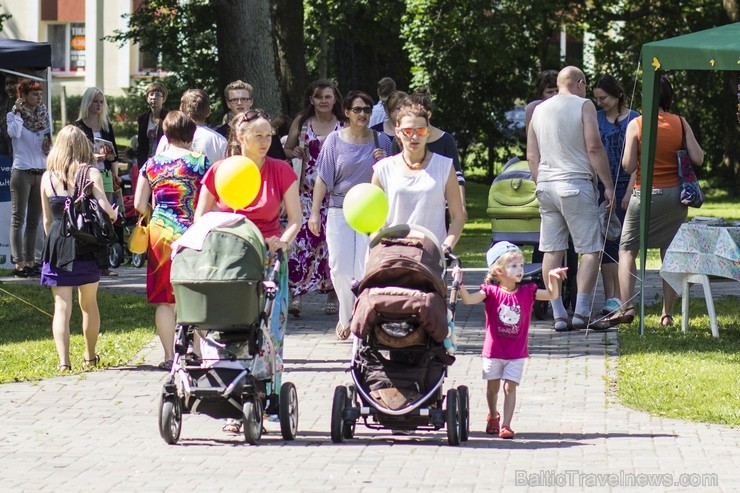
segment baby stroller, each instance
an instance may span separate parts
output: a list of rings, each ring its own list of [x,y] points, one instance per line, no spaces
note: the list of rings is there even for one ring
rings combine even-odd
[[[204,216],[174,244],[171,277],[176,299],[176,318],[175,355],[171,371],[162,388],[159,413],[159,433],[168,444],[175,444],[179,439],[183,413],[202,414],[218,419],[243,419],[243,430],[246,443],[255,444],[260,440],[263,430],[263,415],[277,415],[283,439],[294,440],[297,432],[298,402],[296,388],[291,382],[282,383],[282,348],[285,318],[282,308],[286,308],[287,264],[281,262],[282,252],[277,252],[266,272],[266,251],[263,237],[255,225],[239,214],[213,212]],[[202,356],[198,358],[187,354],[196,330],[200,336]]]
[[[146,260],[146,253],[137,254],[130,252],[127,245],[129,235],[131,234],[132,227],[137,224],[139,215],[134,206],[134,199],[133,195],[123,195],[123,210],[119,212],[119,216],[116,225],[122,227],[124,243],[114,243],[110,246],[108,254],[110,268],[116,268],[129,260],[132,266],[139,268],[144,267]]]
[[[545,288],[541,262],[543,253],[539,252],[540,227],[541,219],[538,200],[535,194],[536,184],[533,179],[527,162],[514,157],[505,164],[501,172],[493,181],[489,190],[487,213],[491,221],[492,233],[492,244],[501,241],[508,241],[518,246],[531,245],[534,250],[531,263],[525,265],[525,276],[522,282],[535,282],[541,289]],[[575,284],[578,265],[578,258],[571,245],[566,255],[566,264],[569,268],[567,281],[564,282],[562,296],[565,307],[574,308],[577,290]],[[536,300],[533,312],[538,321],[546,318],[549,302]]]
[[[453,446],[467,440],[469,433],[469,392],[466,386],[450,389],[444,395],[443,384],[448,368],[456,359],[446,351],[444,342],[450,332],[446,303],[445,262],[443,253],[432,233],[421,227],[402,225],[381,230],[371,243],[364,277],[355,289],[358,296],[350,328],[354,335],[350,369],[352,384],[335,387],[331,417],[331,440],[336,443],[353,438],[356,424],[360,420],[369,429],[388,429],[404,432],[416,430],[438,430],[446,426],[448,443]]]
[[[134,267],[139,268],[143,267],[146,261],[146,253],[140,254],[134,254],[128,250],[127,244],[131,229],[137,222],[139,215],[134,206],[134,196],[135,184],[138,177],[138,166],[134,163],[130,163],[128,172],[121,176],[122,181],[120,191],[116,193],[116,197],[121,199],[118,219],[115,226],[121,226],[123,233],[123,243],[115,243],[110,246],[108,254],[110,268],[116,268],[129,260]]]

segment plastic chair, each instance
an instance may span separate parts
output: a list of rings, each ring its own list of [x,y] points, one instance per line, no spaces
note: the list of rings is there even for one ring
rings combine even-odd
[[[710,321],[711,332],[714,337],[719,338],[719,334],[715,309],[712,296],[710,279],[707,275],[701,274],[691,274],[686,277],[683,282],[682,294],[682,329],[684,333],[688,330],[689,308],[689,292],[691,284],[701,284],[703,287],[705,300]]]

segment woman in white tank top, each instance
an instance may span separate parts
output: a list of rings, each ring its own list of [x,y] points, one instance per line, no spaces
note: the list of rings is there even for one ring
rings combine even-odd
[[[429,134],[428,113],[421,105],[403,105],[398,115],[396,134],[403,147],[401,153],[384,159],[375,164],[372,183],[382,188],[388,197],[389,209],[386,225],[411,224],[423,227],[431,231],[442,245],[452,248],[458,240],[465,224],[465,214],[452,160],[446,157],[426,151],[426,144]],[[445,227],[445,203],[449,206],[450,220],[449,231]]]

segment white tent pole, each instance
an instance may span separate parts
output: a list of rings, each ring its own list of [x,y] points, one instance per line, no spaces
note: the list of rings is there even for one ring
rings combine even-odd
[[[10,74],[11,74],[24,78],[34,80],[41,82],[47,82],[47,78],[30,75],[26,73],[14,71],[9,69],[0,69],[0,71]],[[50,82],[50,79],[48,79],[48,82]]]
[[[47,109],[50,121],[50,126],[51,134],[52,138],[54,134],[54,126],[53,128],[54,121],[52,111],[52,89],[51,70],[48,66],[46,70],[47,90]]]

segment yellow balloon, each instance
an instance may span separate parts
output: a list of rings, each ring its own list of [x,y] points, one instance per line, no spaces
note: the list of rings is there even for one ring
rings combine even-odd
[[[243,209],[252,203],[258,194],[261,183],[260,171],[256,164],[250,159],[241,155],[236,155],[223,160],[216,169],[215,180],[215,185],[220,201],[235,210]]]
[[[388,215],[389,205],[387,197],[382,189],[375,185],[368,183],[361,183],[351,188],[347,193],[344,199],[343,206],[343,210],[345,219],[351,228],[360,233],[368,234],[376,231],[382,227],[385,223]]]

